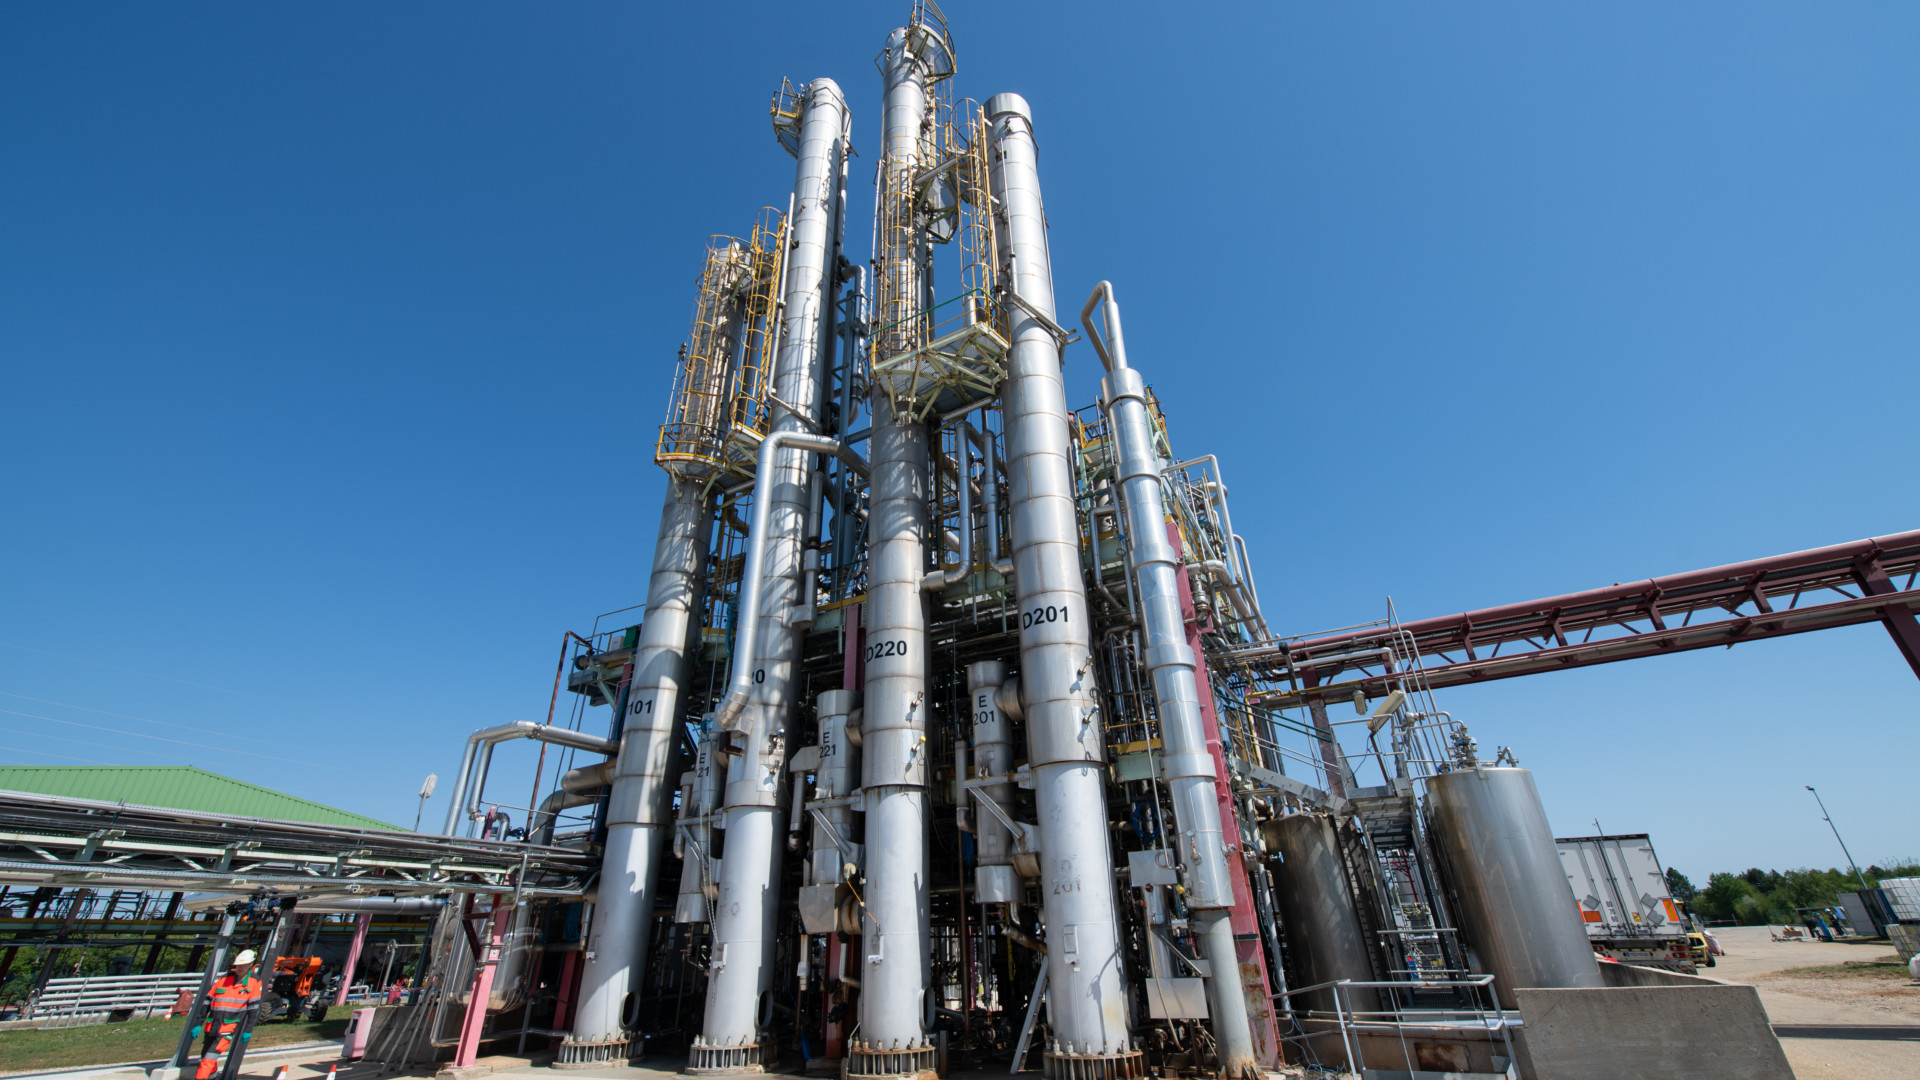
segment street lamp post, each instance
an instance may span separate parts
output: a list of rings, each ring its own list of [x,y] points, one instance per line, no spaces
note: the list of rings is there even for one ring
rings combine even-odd
[[[414,831],[418,832],[420,821],[423,814],[426,801],[433,795],[437,781],[437,774],[430,773],[425,779],[418,794],[419,800]]]
[[[1811,785],[1805,785],[1807,791],[1814,794],[1822,812],[1823,818],[1829,825],[1849,862],[1850,867],[1854,872],[1862,890],[1867,888],[1863,875],[1851,855],[1824,805],[1816,789]]]

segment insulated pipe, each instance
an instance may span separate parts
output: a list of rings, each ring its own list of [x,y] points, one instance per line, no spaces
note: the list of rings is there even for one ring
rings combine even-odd
[[[529,819],[529,834],[539,844],[551,846],[558,815],[564,810],[593,803],[597,800],[597,794],[580,793],[560,787],[549,793],[541,802]]]
[[[680,695],[699,630],[698,618],[713,516],[711,497],[697,481],[679,478],[668,482],[659,524],[644,615],[624,696],[620,748],[604,781],[610,788],[605,809],[606,835],[594,913],[586,939],[578,1000],[570,1034],[561,1042],[557,1061],[578,1065],[625,1061],[643,1048],[626,1028],[625,1003],[645,972],[658,874],[671,824],[671,786],[668,769],[681,712]],[[577,791],[565,794],[544,822],[543,832],[550,837],[557,812],[569,797],[587,801],[600,785],[577,770],[569,776]]]
[[[481,785],[474,776],[484,777],[493,745],[522,737],[610,756],[617,752],[617,746],[611,739],[531,721],[516,721],[511,723],[475,731],[467,740],[460,770],[451,795],[443,835],[453,836],[464,811],[469,811],[479,797]]]
[[[1101,355],[1109,370],[1102,383],[1102,397],[1118,453],[1117,477],[1125,497],[1129,556],[1138,589],[1138,605],[1165,753],[1161,762],[1181,839],[1176,845],[1196,936],[1204,942],[1212,974],[1208,978],[1210,1013],[1223,1075],[1259,1078],[1230,918],[1235,899],[1216,787],[1214,760],[1207,744],[1194,670],[1197,659],[1188,644],[1179,591],[1179,558],[1167,537],[1167,509],[1162,498],[1162,478],[1141,376],[1128,366],[1119,309],[1110,284],[1102,280],[1088,300],[1080,316],[1090,342],[1101,341],[1090,317],[1104,300],[1106,333]]]
[[[445,897],[384,897],[301,897],[298,907],[302,913],[321,914],[375,913],[393,915],[436,914],[449,903]]]
[[[1242,588],[1251,605],[1255,627],[1262,635],[1271,635],[1259,605],[1257,589],[1254,583],[1244,540],[1234,531],[1227,497],[1228,493],[1217,455],[1207,454],[1168,465],[1165,471],[1174,472],[1202,462],[1210,464],[1214,479],[1207,482],[1205,487],[1211,503],[1219,513],[1224,545],[1234,582]]]
[[[558,786],[568,793],[597,796],[600,788],[604,787],[611,783],[616,774],[617,761],[606,761],[594,765],[572,769],[562,775]]]
[[[1042,892],[1048,929],[1049,1017],[1056,1038],[1083,1069],[1086,1055],[1125,1059],[1133,1056],[1116,908],[1106,800],[1105,737],[1097,700],[1073,492],[1069,432],[1045,224],[1030,109],[1018,94],[999,94],[986,101],[985,112],[991,127],[990,180],[1001,219],[995,223],[1013,264],[1006,276],[1011,343],[1002,401],[1010,494],[1010,532],[1020,613],[1021,687],[1041,833]]]
[[[988,564],[991,569],[1005,577],[1011,576],[1014,564],[1010,558],[1004,558],[1001,550],[999,469],[992,432],[985,429],[982,449],[984,465],[983,491],[987,536]]]
[[[783,430],[768,435],[760,444],[754,490],[752,515],[741,582],[733,667],[727,695],[713,715],[713,726],[726,731],[742,731],[740,718],[764,673],[757,680],[754,660],[759,658],[762,616],[770,616],[771,605],[764,604],[768,543],[797,545],[802,536],[801,530],[783,531],[792,521],[772,522],[774,503],[779,500],[781,450],[787,448],[808,453],[786,455],[789,469],[795,456],[805,463],[810,453],[832,454],[864,476],[869,464],[836,439],[797,430]],[[782,611],[778,616],[781,630],[789,629],[792,612]],[[803,497],[796,501],[804,524],[806,485],[799,485]],[[810,462],[798,467],[810,469]]]
[[[849,1049],[848,1076],[901,1072],[875,1059],[874,1051],[924,1051],[928,1045],[923,1020],[930,976],[927,817],[926,587],[939,587],[946,575],[925,571],[929,524],[929,444],[927,427],[895,411],[879,384],[872,388],[867,577],[868,589],[863,611],[867,628],[861,731],[865,864],[858,1016],[860,1039]],[[880,213],[912,195],[903,191],[919,169],[923,128],[929,119],[925,39],[902,27],[890,33],[881,61],[884,83]],[[887,229],[876,252],[886,301],[895,307],[927,308],[923,229]],[[897,328],[879,338],[879,360],[922,343],[924,336]],[[899,319],[897,312],[883,309],[879,317]]]
[[[835,454],[857,472],[865,463],[839,441],[818,435],[820,418],[776,407],[770,434],[762,441],[755,478],[755,494],[728,693],[713,717],[714,737],[731,739],[723,801],[726,842],[712,918],[712,952],[704,1016],[689,1057],[688,1071],[707,1074],[759,1071],[774,1057],[760,1035],[763,1004],[772,982],[781,856],[779,805],[786,770],[794,671],[801,644],[795,624],[815,453]],[[824,332],[832,281],[832,256],[841,227],[838,193],[848,150],[848,116],[843,96],[834,81],[822,77],[808,84],[800,122],[779,350],[772,374],[772,392],[801,409],[815,406],[826,354]]]
[[[937,592],[965,581],[971,573],[973,561],[975,522],[973,512],[970,474],[972,465],[971,425],[962,418],[959,422],[956,441],[959,457],[957,483],[961,524],[959,536],[959,565],[953,569],[929,571],[922,579],[922,587],[928,591]]]
[[[1229,601],[1240,619],[1250,627],[1263,630],[1264,626],[1256,607],[1252,605],[1241,580],[1236,580],[1232,567],[1222,560],[1204,560],[1189,564],[1190,572],[1208,574],[1221,580],[1225,585]]]
[[[999,661],[980,661],[967,666],[967,681],[972,704],[972,735],[975,772],[981,777],[1010,775],[1014,766],[1010,726],[995,700],[1006,679],[1005,664]],[[974,828],[977,854],[976,862],[975,901],[981,903],[1018,903],[1023,897],[1012,863],[1011,830],[992,813],[978,814]],[[1013,792],[1012,784],[995,784],[978,789],[1002,807],[1009,806]]]

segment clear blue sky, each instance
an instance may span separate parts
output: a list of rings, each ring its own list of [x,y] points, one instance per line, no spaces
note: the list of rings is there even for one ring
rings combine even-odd
[[[746,230],[758,206],[785,203],[793,165],[769,135],[765,104],[782,77],[834,76],[849,92],[860,150],[872,155],[879,87],[871,59],[907,3],[827,5],[808,23],[789,5],[0,5],[0,692],[0,760],[24,764],[186,762],[406,824],[424,773],[450,774],[471,728],[545,714],[561,632],[641,599],[662,480],[649,461],[705,235]],[[1389,595],[1414,618],[1919,527],[1911,404],[1920,385],[1919,13],[1897,4],[1050,5],[952,2],[963,96],[1019,90],[1035,109],[1061,308],[1110,277],[1126,305],[1130,351],[1169,405],[1180,450],[1221,453],[1274,624],[1298,632],[1378,617]],[[1819,784],[1862,861],[1919,855],[1910,790],[1920,750],[1920,687],[1877,626],[1452,691],[1442,703],[1537,771],[1559,830],[1652,831],[1666,860],[1690,872],[1840,861],[1802,785]],[[1092,356],[1071,355],[1073,397],[1092,400]],[[853,254],[867,243],[863,195]]]

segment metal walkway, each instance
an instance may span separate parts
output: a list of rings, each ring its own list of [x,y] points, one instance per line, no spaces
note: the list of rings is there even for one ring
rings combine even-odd
[[[522,896],[573,897],[583,895],[598,858],[577,850],[532,844],[261,819],[0,790],[0,883],[15,885],[292,895],[427,895],[448,892],[516,892]]]

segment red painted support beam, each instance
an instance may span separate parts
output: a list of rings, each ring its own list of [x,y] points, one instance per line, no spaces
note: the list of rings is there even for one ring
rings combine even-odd
[[[1920,678],[1920,626],[1911,607],[1899,604],[1890,604],[1879,609],[1882,621],[1915,674]],[[1866,595],[1878,597],[1896,595],[1901,592],[1892,582],[1876,556],[1856,560],[1855,575]]]
[[[470,998],[465,1009],[453,1064],[455,1068],[467,1068],[474,1064],[486,1016],[495,972],[501,956],[507,921],[512,909],[502,894],[493,894],[489,930],[484,949],[475,959],[475,967]]]
[[[1255,1055],[1265,1068],[1274,1069],[1282,1064],[1278,1028],[1272,1004],[1273,993],[1264,960],[1261,933],[1253,903],[1244,850],[1227,860],[1235,899],[1230,920],[1235,935],[1236,957],[1251,1028]],[[1243,837],[1231,788],[1206,663],[1199,663],[1193,668],[1206,742],[1216,767],[1215,789],[1224,834],[1237,844]],[[1196,658],[1205,656],[1187,567],[1183,566],[1177,580],[1187,642]],[[1177,524],[1169,523],[1167,528],[1176,556],[1182,551],[1182,543]]]
[[[1286,706],[1305,704],[1313,692],[1344,699],[1359,691],[1374,699],[1386,695],[1394,678],[1379,661],[1381,648],[1391,646],[1403,662],[1416,658],[1429,686],[1440,688],[1881,621],[1920,677],[1920,588],[1920,530],[1535,600],[1389,626],[1376,626],[1303,640],[1278,641],[1210,655],[1210,661],[1240,663],[1267,680],[1295,682],[1293,688],[1256,695],[1257,703]]]
[[[567,1031],[570,1013],[576,994],[581,967],[581,952],[573,950],[564,953],[558,983],[558,990],[552,1029],[556,1031]]]
[[[355,930],[343,968],[339,987],[332,1005],[341,1007],[346,1004],[350,986],[368,934],[372,917],[370,912],[361,912],[357,917]]]

